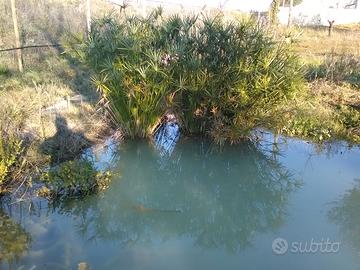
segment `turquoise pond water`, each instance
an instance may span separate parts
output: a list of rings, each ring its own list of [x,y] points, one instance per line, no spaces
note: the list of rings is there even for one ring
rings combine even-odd
[[[341,269],[345,270],[360,269],[360,147],[348,148],[339,144],[333,144],[319,152],[315,146],[300,140],[280,140],[278,152],[272,152],[273,146],[265,140],[261,145],[250,143],[222,147],[221,151],[206,141],[191,139],[181,139],[170,157],[160,156],[148,142],[127,142],[101,153],[97,152],[94,157],[98,167],[110,167],[115,175],[109,190],[82,200],[70,201],[50,208],[45,201],[5,205],[0,212],[0,230],[9,230],[5,234],[0,232],[0,269],[77,269],[79,262],[85,262],[93,269],[182,269],[238,269]]]

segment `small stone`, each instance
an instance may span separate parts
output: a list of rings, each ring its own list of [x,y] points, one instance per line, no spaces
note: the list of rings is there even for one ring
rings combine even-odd
[[[85,262],[80,262],[78,265],[78,270],[90,270],[90,266]]]

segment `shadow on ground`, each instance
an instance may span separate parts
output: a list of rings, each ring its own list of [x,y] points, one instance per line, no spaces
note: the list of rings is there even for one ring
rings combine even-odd
[[[84,134],[80,132],[75,132],[71,130],[68,126],[67,121],[64,117],[57,113],[55,121],[56,131],[55,135],[47,139],[40,145],[39,149],[41,153],[45,154],[50,156],[50,165],[55,165],[65,161],[71,160],[80,155],[81,151],[85,148],[89,147],[93,142],[87,138],[86,138]]]

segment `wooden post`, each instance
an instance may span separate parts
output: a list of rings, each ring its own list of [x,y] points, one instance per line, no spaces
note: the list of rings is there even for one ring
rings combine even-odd
[[[17,19],[16,10],[15,0],[11,0],[11,5],[13,24],[14,28],[15,40],[15,45],[17,48],[21,47],[19,31],[18,27],[18,23]],[[20,72],[23,72],[23,64],[22,53],[21,49],[17,49],[16,52],[17,52],[18,68]]]
[[[91,31],[91,0],[87,0],[86,10],[87,26],[87,36],[89,36],[89,34]]]
[[[328,36],[330,37],[332,33],[332,31],[333,25],[335,21],[333,20],[328,20],[329,25],[328,30]]]
[[[292,23],[292,12],[293,4],[293,0],[290,0],[289,7],[288,21],[288,25],[286,26],[290,27]]]

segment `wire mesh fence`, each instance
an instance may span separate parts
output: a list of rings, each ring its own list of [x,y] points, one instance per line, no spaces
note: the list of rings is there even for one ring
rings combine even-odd
[[[87,30],[87,10],[86,6],[87,0],[28,0],[26,1],[16,1],[16,12],[19,28],[20,38],[20,42],[23,54],[22,56],[25,67],[30,67],[43,61],[46,61],[47,57],[62,52],[61,46],[55,46],[61,43],[62,36],[67,33],[81,33],[85,34]],[[16,68],[16,51],[12,50],[7,50],[15,47],[15,39],[10,0],[0,0],[0,65],[5,66],[12,69]],[[100,16],[104,13],[111,12],[115,7],[108,2],[101,0],[92,0],[91,5],[94,16]]]

